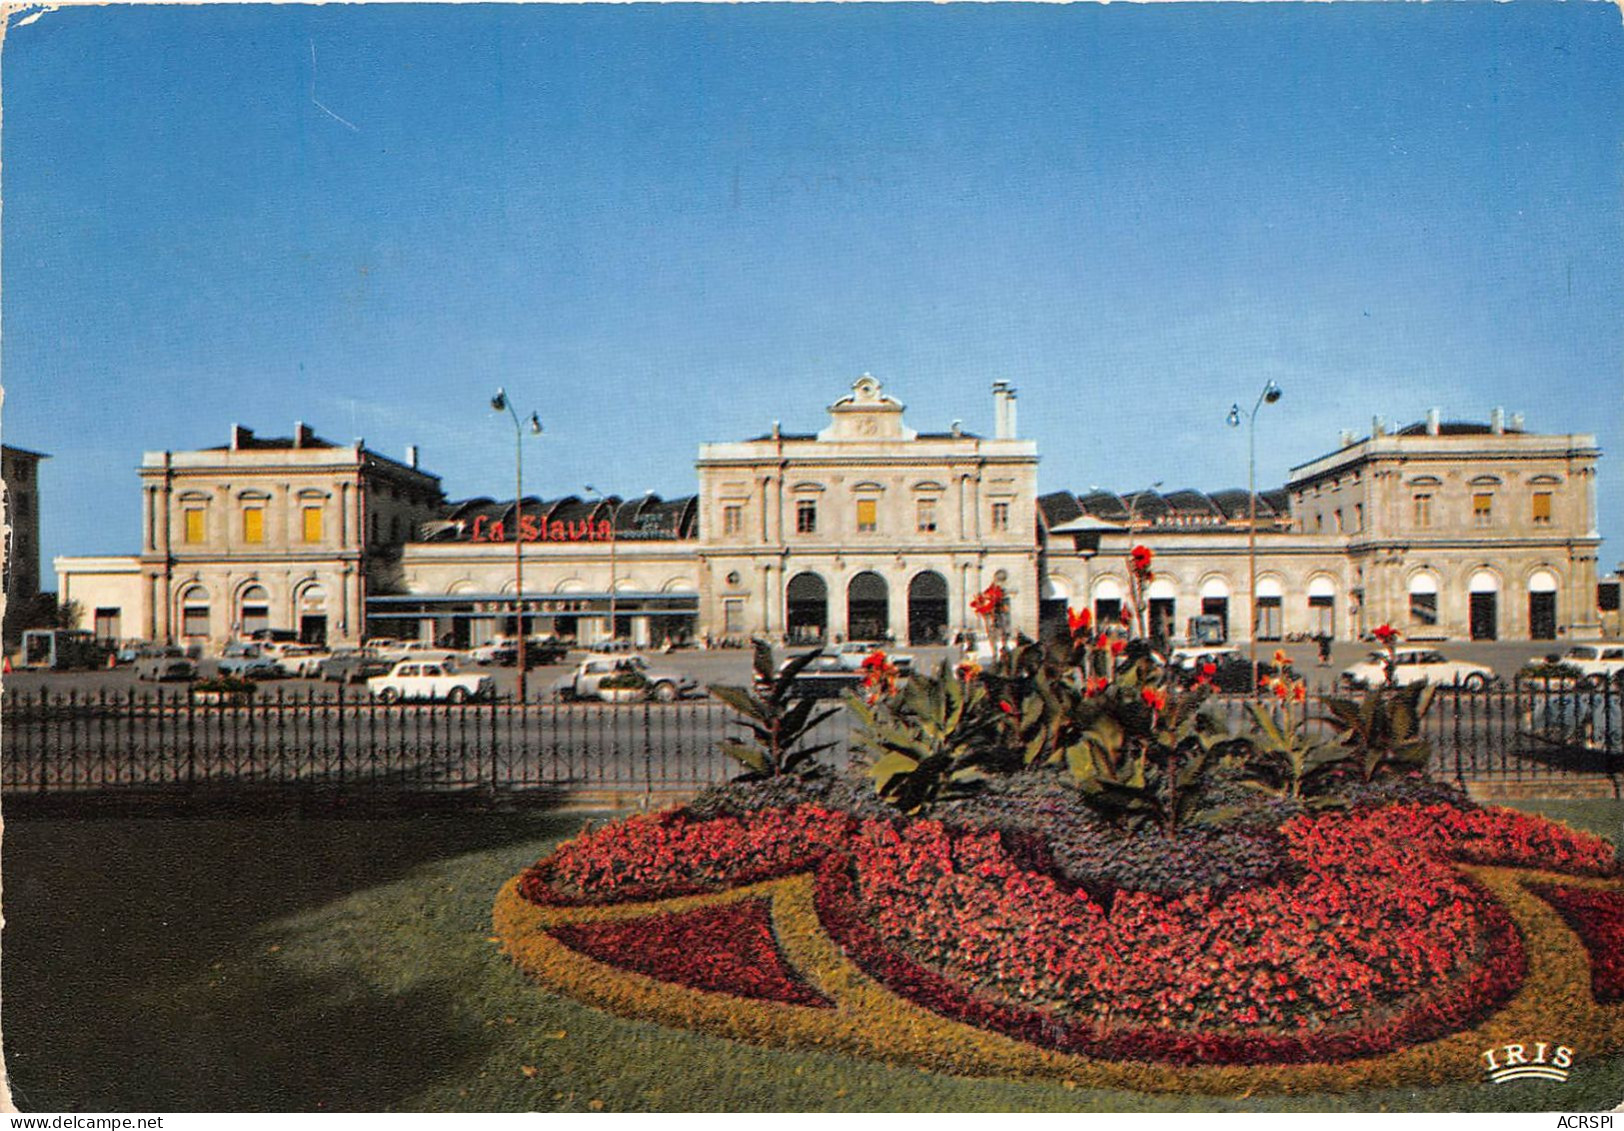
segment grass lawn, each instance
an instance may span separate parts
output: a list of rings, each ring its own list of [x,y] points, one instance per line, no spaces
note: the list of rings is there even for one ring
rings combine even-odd
[[[1469,1080],[1436,1089],[1236,1100],[1152,1095],[950,1077],[829,1055],[776,1052],[606,1015],[538,991],[489,942],[491,903],[501,883],[582,824],[583,815],[467,815],[380,820],[292,819],[12,819],[4,827],[0,1013],[14,1101],[25,1111],[260,1110],[1115,1110],[1476,1109],[1597,1110],[1624,1097],[1624,1059],[1581,1058],[1568,1085],[1529,1081],[1493,1086]],[[1624,802],[1542,803],[1540,811],[1617,838]]]

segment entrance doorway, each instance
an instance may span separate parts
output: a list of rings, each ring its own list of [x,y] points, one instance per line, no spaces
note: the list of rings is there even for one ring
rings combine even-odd
[[[948,619],[948,588],[945,579],[935,571],[924,571],[914,577],[909,587],[908,606],[909,642],[912,646],[945,644]]]
[[[788,584],[786,592],[786,628],[789,642],[793,644],[815,644],[824,642],[827,632],[827,588],[823,578],[816,573],[804,572],[793,577]]]
[[[880,575],[871,571],[865,571],[853,577],[848,587],[848,612],[847,639],[856,641],[881,640],[888,636],[889,614],[888,586]]]
[[[1557,579],[1549,570],[1538,570],[1530,577],[1528,585],[1530,638],[1538,640],[1554,640],[1557,634]]]
[[[1499,578],[1488,570],[1478,570],[1469,579],[1469,618],[1470,638],[1474,640],[1497,640]]]

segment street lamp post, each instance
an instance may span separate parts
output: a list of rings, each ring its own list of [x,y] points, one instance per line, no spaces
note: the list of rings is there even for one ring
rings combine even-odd
[[[1278,401],[1283,393],[1280,387],[1271,379],[1265,385],[1248,417],[1248,490],[1249,512],[1248,535],[1249,585],[1249,603],[1251,626],[1249,637],[1249,652],[1252,694],[1256,696],[1258,680],[1257,637],[1259,621],[1257,603],[1255,457],[1255,423],[1258,412],[1264,403],[1272,404]],[[1239,405],[1234,403],[1226,418],[1229,426],[1238,428],[1241,418]]]
[[[490,403],[493,410],[499,413],[505,411],[511,416],[515,430],[515,453],[516,487],[512,534],[515,547],[515,609],[517,688],[517,698],[522,705],[525,700],[527,688],[527,640],[524,621],[522,535],[522,514],[523,498],[522,445],[525,423],[533,435],[540,435],[543,430],[537,413],[533,412],[523,424],[500,386]]]
[[[616,585],[616,549],[617,541],[615,525],[617,506],[610,506],[610,566],[609,589],[609,638],[612,643],[618,637],[616,621],[617,608]],[[587,484],[584,489],[597,497],[600,506],[606,504],[608,500],[594,486]]]

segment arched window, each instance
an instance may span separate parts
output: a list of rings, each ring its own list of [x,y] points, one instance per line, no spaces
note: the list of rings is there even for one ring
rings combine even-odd
[[[181,600],[181,634],[185,637],[207,637],[210,633],[209,594],[202,585],[192,585],[183,592]]]
[[[883,640],[888,634],[889,614],[888,587],[883,577],[873,571],[864,571],[854,576],[848,586],[848,640]]]
[[[820,575],[812,572],[802,572],[791,578],[786,589],[786,627],[791,643],[817,643],[825,640],[828,619],[827,608],[828,600],[826,583]]]
[[[1283,590],[1279,580],[1272,577],[1264,577],[1257,580],[1255,618],[1257,640],[1278,641],[1282,636],[1282,612]]]
[[[1314,636],[1335,638],[1335,583],[1329,578],[1320,576],[1311,579],[1308,586],[1307,599],[1309,613],[1310,631]]]
[[[916,575],[909,584],[908,596],[909,643],[916,645],[934,645],[947,643],[948,605],[948,588],[946,580],[938,573],[928,570]]]
[[[250,637],[253,633],[270,629],[269,595],[263,587],[258,585],[251,585],[243,590],[239,602],[237,632],[244,637]]]
[[[1423,571],[1413,575],[1408,582],[1410,623],[1412,627],[1428,628],[1436,625],[1438,618],[1438,585],[1436,577],[1431,573]]]
[[[1100,626],[1119,621],[1123,605],[1123,588],[1115,578],[1104,577],[1096,581],[1093,589],[1095,622]]]
[[[1486,569],[1479,569],[1472,574],[1469,580],[1470,637],[1474,640],[1495,640],[1498,634],[1498,596],[1500,588],[1500,578],[1493,572]]]

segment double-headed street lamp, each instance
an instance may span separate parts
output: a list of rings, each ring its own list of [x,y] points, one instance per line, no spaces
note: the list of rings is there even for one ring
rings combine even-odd
[[[524,621],[523,568],[522,548],[523,544],[522,510],[523,502],[522,444],[526,424],[532,435],[540,435],[544,429],[537,413],[533,412],[523,423],[507,397],[504,389],[500,387],[490,401],[493,411],[500,413],[505,411],[512,417],[515,432],[516,488],[512,535],[515,547],[515,608],[516,636],[517,698],[521,704],[525,701],[527,684],[527,640]]]
[[[1276,403],[1283,393],[1280,387],[1271,379],[1265,385],[1248,417],[1248,498],[1249,502],[1248,551],[1250,583],[1249,596],[1249,607],[1251,611],[1251,631],[1249,635],[1249,654],[1251,669],[1252,694],[1256,696],[1258,680],[1257,638],[1259,622],[1257,603],[1255,457],[1255,424],[1258,412],[1263,405]],[[1233,404],[1226,421],[1230,427],[1238,427],[1241,421],[1241,413],[1238,404]]]

